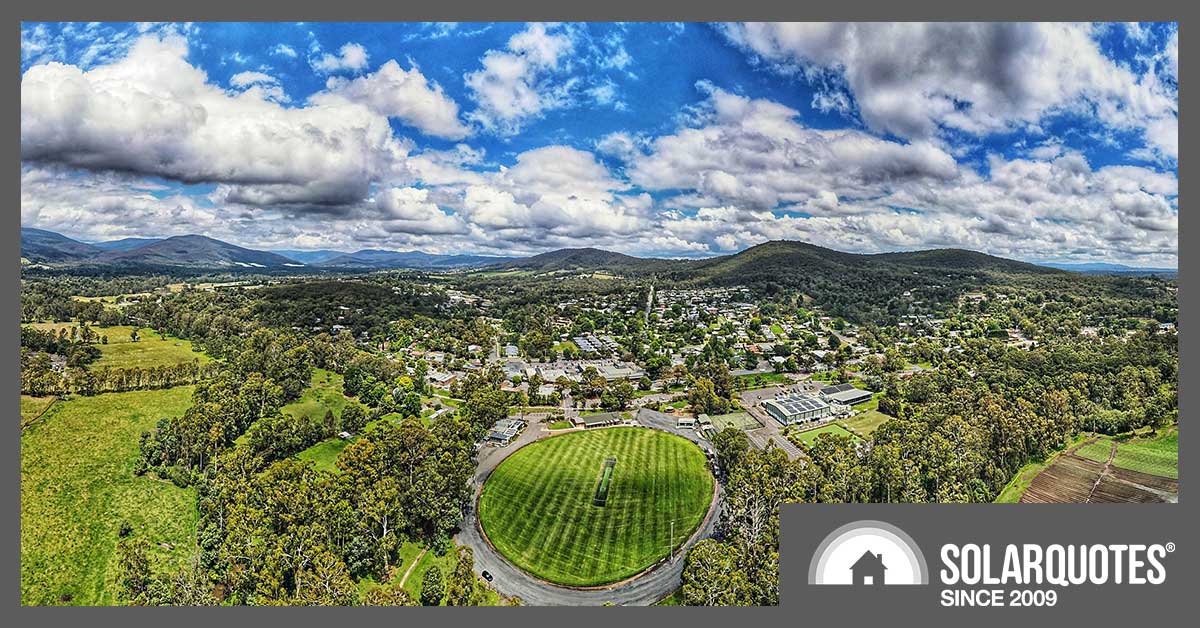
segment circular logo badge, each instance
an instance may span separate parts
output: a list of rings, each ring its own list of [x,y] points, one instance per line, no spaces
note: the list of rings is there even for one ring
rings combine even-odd
[[[850,585],[863,586],[928,584],[928,568],[923,554],[911,537],[894,525],[875,520],[861,520],[844,525],[830,533],[822,542],[813,556],[809,570],[809,584],[826,585]]]

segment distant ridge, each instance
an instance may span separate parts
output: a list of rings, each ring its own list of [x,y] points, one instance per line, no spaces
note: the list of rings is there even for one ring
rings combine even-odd
[[[129,250],[161,241],[161,238],[135,238],[131,237],[116,240],[99,242],[92,243],[93,246],[105,250]]]
[[[282,268],[301,265],[286,257],[273,253],[244,248],[205,236],[195,235],[184,235],[171,237],[138,247],[126,250],[107,251],[95,259],[97,263],[155,265],[208,268],[212,267],[269,268]]]
[[[331,268],[353,268],[376,269],[399,268],[422,269],[443,269],[477,267],[493,264],[509,259],[505,257],[473,255],[441,255],[415,251],[398,252],[386,250],[365,249],[321,261],[320,266]]]
[[[322,249],[313,251],[291,250],[272,250],[271,252],[281,255],[299,263],[308,264],[317,264],[347,254],[346,252],[342,251]]]
[[[963,249],[945,249],[873,254],[849,253],[798,241],[770,241],[730,255],[696,259],[641,258],[596,248],[566,248],[521,258],[481,255],[440,255],[419,251],[361,250],[350,253],[333,250],[302,251],[298,250],[263,251],[242,247],[201,235],[186,235],[163,238],[130,238],[90,244],[47,230],[25,227],[21,228],[21,253],[24,261],[55,266],[155,266],[241,270],[294,270],[298,269],[338,271],[400,269],[450,270],[489,269],[519,269],[537,272],[581,271],[603,271],[629,276],[654,275],[673,280],[718,283],[770,281],[794,282],[796,274],[805,274],[812,278],[827,277],[934,272],[966,274],[993,273],[1048,275],[1070,275],[1069,271],[1090,274],[1176,274],[1177,269],[1154,269],[1102,263],[1037,265]]]

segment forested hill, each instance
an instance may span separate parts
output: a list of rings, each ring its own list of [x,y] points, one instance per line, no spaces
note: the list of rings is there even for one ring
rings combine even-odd
[[[1126,278],[1090,276],[961,249],[948,249],[876,254],[848,253],[797,241],[771,241],[728,256],[694,260],[645,259],[597,249],[565,249],[497,265],[490,269],[521,269],[545,274],[549,279],[564,271],[605,271],[637,279],[653,279],[664,287],[747,286],[764,296],[785,300],[810,298],[826,307],[831,313],[862,322],[913,312],[935,312],[966,292],[988,289],[1000,291],[1010,289],[1051,290],[1070,294],[1138,298],[1146,290],[1153,289],[1151,282]]]
[[[524,258],[510,260],[496,265],[492,268],[529,270],[548,272],[568,270],[606,271],[618,274],[635,276],[666,271],[682,270],[689,266],[690,261],[653,258],[640,258],[595,248],[565,248]]]

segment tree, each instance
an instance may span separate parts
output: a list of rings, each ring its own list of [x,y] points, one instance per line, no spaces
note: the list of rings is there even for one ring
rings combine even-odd
[[[417,602],[412,597],[403,587],[398,584],[394,584],[389,586],[380,586],[370,589],[363,597],[362,601],[364,605],[373,606],[416,606]]]
[[[436,564],[427,570],[422,579],[420,597],[421,606],[439,606],[445,594],[445,588],[441,571]]]
[[[145,596],[150,586],[152,578],[147,552],[148,544],[145,540],[126,538],[117,543],[118,567],[118,581],[120,586],[122,598],[131,603],[136,604],[146,603]]]
[[[749,439],[744,431],[732,427],[727,427],[713,436],[712,443],[725,474],[738,467],[750,446]]]
[[[330,436],[336,433],[338,422],[336,417],[331,409],[327,409],[322,421],[322,426],[326,436]]]
[[[356,598],[356,587],[344,563],[330,552],[323,550],[318,553],[309,567],[300,571],[296,577],[296,589],[295,602],[300,605],[343,606],[355,604]]]
[[[350,401],[344,408],[341,418],[341,425],[342,429],[348,432],[357,434],[365,426],[368,420],[365,410],[360,404]]]
[[[471,606],[475,589],[476,578],[473,569],[473,550],[466,546],[457,546],[455,550],[455,565],[446,584],[446,605],[451,606]]]

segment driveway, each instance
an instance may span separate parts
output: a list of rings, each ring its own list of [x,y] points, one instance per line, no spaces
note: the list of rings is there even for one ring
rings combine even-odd
[[[712,536],[719,518],[724,490],[717,483],[717,492],[707,518],[698,530],[675,555],[673,559],[659,565],[649,572],[611,588],[581,590],[558,586],[535,578],[517,568],[490,546],[482,537],[474,507],[479,491],[489,475],[503,460],[521,447],[550,435],[539,425],[531,425],[506,447],[485,447],[479,451],[473,490],[475,495],[455,540],[458,544],[472,547],[476,572],[488,571],[493,577],[492,585],[504,596],[518,597],[528,606],[583,606],[610,603],[620,605],[652,605],[680,588],[685,553],[698,541]],[[692,432],[690,439],[704,447],[708,443],[692,430],[664,430],[688,437],[684,432]]]

